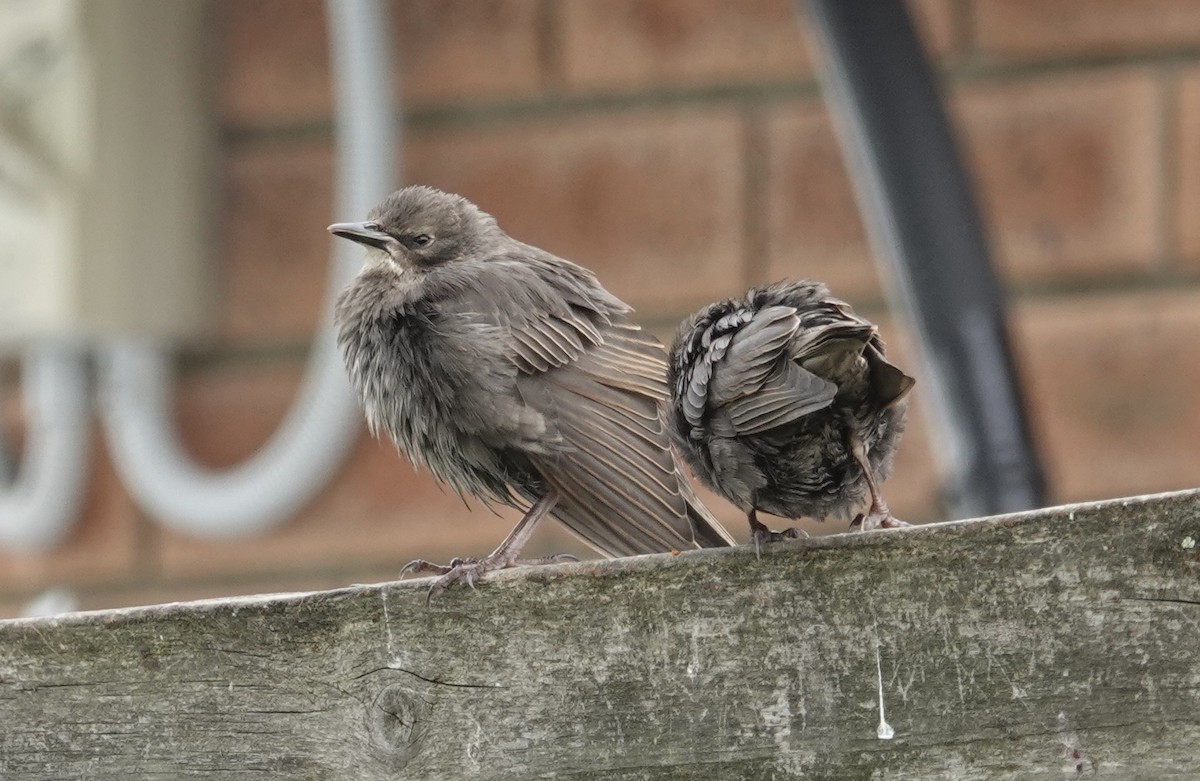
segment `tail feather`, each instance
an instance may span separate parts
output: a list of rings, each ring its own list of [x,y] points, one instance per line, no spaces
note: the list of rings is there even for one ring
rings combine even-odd
[[[736,546],[738,543],[708,509],[696,494],[686,476],[680,473],[679,477],[681,492],[687,504],[687,516],[692,526],[695,541],[699,547],[705,548],[726,547]]]

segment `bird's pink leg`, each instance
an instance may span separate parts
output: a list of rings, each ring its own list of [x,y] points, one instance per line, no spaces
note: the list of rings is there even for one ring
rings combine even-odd
[[[868,457],[860,440],[855,437],[853,443],[853,455],[863,472],[872,499],[867,513],[858,515],[851,524],[851,530],[869,531],[879,528],[898,528],[912,525],[894,517],[885,502],[872,474]]]
[[[772,530],[757,519],[756,509],[751,509],[747,516],[751,531],[751,538],[755,546],[756,558],[760,555],[760,544],[788,539],[799,539],[808,536],[806,532],[798,527],[794,527],[779,531]]]
[[[473,588],[478,577],[487,572],[515,566],[544,564],[577,559],[572,554],[560,554],[529,560],[518,559],[518,555],[532,535],[538,523],[558,503],[559,495],[555,489],[550,489],[543,497],[536,501],[493,552],[482,558],[455,558],[447,565],[439,565],[420,558],[410,562],[400,571],[400,576],[410,573],[439,575],[430,588],[427,600],[445,591],[448,586],[460,580]]]

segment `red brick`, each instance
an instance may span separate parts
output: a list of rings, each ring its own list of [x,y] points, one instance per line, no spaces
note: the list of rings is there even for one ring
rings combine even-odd
[[[588,90],[721,85],[760,81],[791,82],[811,77],[812,66],[806,15],[798,14],[792,0],[745,0],[736,4],[711,0],[565,0],[557,8],[562,79],[569,88]],[[960,48],[961,35],[953,0],[911,0],[910,11],[926,45],[935,57],[943,57]]]
[[[445,101],[494,100],[532,94],[540,89],[542,79],[539,36],[541,0],[395,0],[393,14],[394,41],[401,48],[405,68],[403,89],[405,102],[420,104]]]
[[[1051,478],[1052,498],[1061,501],[1091,500],[1197,486],[1196,456],[1200,438],[1200,302],[1200,288],[1170,292],[1123,293],[1064,300],[1030,302],[1017,307],[1015,329],[1037,439]]]
[[[230,148],[225,163],[224,229],[218,253],[217,270],[220,276],[219,334],[226,342],[302,342],[309,338],[323,312],[327,270],[333,240],[324,230],[332,221],[332,156],[327,144],[308,142]],[[357,219],[362,216],[344,215],[338,219]]]
[[[977,181],[984,213],[1000,263],[1009,280],[1095,277],[1113,271],[1129,272],[1151,268],[1161,253],[1159,104],[1156,77],[1149,70],[1135,69],[1049,77],[1036,80],[966,88],[955,95],[954,105],[963,131],[968,161]]]
[[[966,88],[951,97],[954,113],[999,267],[1009,281],[1096,277],[1109,272],[1151,269],[1160,255],[1157,90],[1152,74],[1138,70],[1063,77]],[[766,221],[768,232],[768,279],[805,275],[826,281],[837,294],[853,299],[875,295],[878,285],[859,212],[828,120],[822,107],[808,102],[779,108],[767,116]]]
[[[0,551],[0,590],[25,593],[60,585],[86,587],[139,577],[143,565],[138,556],[139,514],[116,474],[101,437],[99,427],[95,426],[91,432],[92,442],[88,476],[84,490],[82,515],[74,523],[66,539],[51,551],[40,553]]]
[[[648,315],[658,308],[680,313],[739,287],[742,279],[743,189],[742,124],[732,112],[677,109],[632,111],[598,116],[515,123],[410,136],[407,154],[409,178],[466,195],[495,216],[507,233],[595,270],[606,287]]]
[[[395,74],[406,104],[508,97],[536,92],[539,87],[538,0],[393,0],[391,11],[391,37],[397,62],[403,65]],[[318,0],[222,0],[218,6],[218,29],[223,52],[219,82],[219,98],[224,119],[235,124],[275,124],[319,120],[330,115],[331,92],[324,4]]]
[[[975,41],[980,52],[994,59],[1054,58],[1087,55],[1109,56],[1126,53],[1150,52],[1193,47],[1200,43],[1200,2],[1194,0],[1002,0],[974,0],[972,7]]]
[[[324,3],[319,0],[221,0],[217,5],[217,34],[222,56],[218,59],[217,94],[223,118],[234,123],[247,124],[320,118],[329,115],[330,91]]]
[[[790,0],[745,0],[736,4],[714,0],[562,0],[556,12],[560,25],[560,53],[564,82],[573,89],[643,88],[664,85],[726,84],[765,79],[791,81],[808,74],[809,67],[798,21]]]
[[[1178,116],[1174,139],[1176,146],[1172,151],[1171,159],[1176,161],[1176,199],[1173,213],[1175,250],[1190,261],[1193,266],[1200,265],[1200,70],[1192,69],[1180,78],[1178,90]]]
[[[818,102],[806,102],[772,111],[766,120],[764,204],[768,259],[764,281],[801,277],[822,280],[840,297],[857,300],[878,296],[879,284],[872,262],[859,212],[827,114]]]
[[[179,372],[175,403],[179,435],[188,453],[199,463],[212,468],[224,468],[236,465],[255,453],[273,434],[286,413],[300,385],[301,373],[299,366],[290,362],[257,364],[253,363],[229,362],[194,366]]]

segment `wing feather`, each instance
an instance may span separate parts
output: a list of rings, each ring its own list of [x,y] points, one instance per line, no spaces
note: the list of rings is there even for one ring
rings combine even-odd
[[[666,396],[666,354],[661,344],[626,317],[627,308],[592,281],[590,290],[576,268],[544,262],[535,275],[512,263],[500,274],[495,265],[478,271],[488,277],[486,284],[462,292],[463,311],[485,311],[507,337],[497,345],[515,369],[513,395],[546,420],[546,428],[558,438],[550,448],[524,450],[524,455],[546,484],[558,490],[562,498],[550,513],[591,546],[611,557],[711,545],[733,545],[733,539],[695,498],[675,460],[660,403]],[[488,311],[484,299],[528,302],[528,306],[514,308],[493,304]]]
[[[617,473],[622,483],[637,485],[658,506],[654,508],[654,512],[665,510],[674,512],[679,509],[679,504],[668,497],[678,496],[679,491],[672,464],[665,465],[648,459],[628,460],[628,447],[618,444],[625,433],[623,429],[597,417],[587,425],[590,430],[582,431],[571,425],[562,425],[563,430],[572,432],[588,442],[587,451],[578,450]],[[596,436],[599,432],[609,436]]]
[[[726,408],[737,435],[745,435],[760,433],[795,421],[804,416],[829,406],[835,397],[838,389],[836,385],[786,360],[773,375],[764,382],[757,393],[742,398],[728,404]]]
[[[760,433],[792,422],[830,405],[837,393],[837,385],[803,368],[795,362],[796,340],[805,338],[801,317],[795,307],[776,305],[754,310],[738,310],[717,321],[702,338],[703,351],[692,364],[688,381],[679,396],[684,416],[693,426],[700,425],[707,411],[721,411],[713,421],[729,434],[743,435]]]
[[[791,307],[775,306],[756,311],[752,318],[733,333],[723,355],[713,364],[717,367],[709,383],[708,395],[710,404],[720,406],[743,396],[757,392],[765,380],[786,358],[787,346],[801,324],[795,310]]]

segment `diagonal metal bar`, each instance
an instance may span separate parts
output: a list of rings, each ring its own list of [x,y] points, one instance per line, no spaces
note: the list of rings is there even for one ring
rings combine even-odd
[[[902,0],[797,0],[798,11],[807,12],[823,55],[823,86],[838,120],[839,137],[881,271],[918,334],[927,373],[922,390],[933,411],[939,440],[938,455],[948,479],[949,508],[958,517],[1014,511],[1044,505],[1044,477],[1032,443],[1006,331],[1003,293],[991,264],[981,219],[932,75]]]

